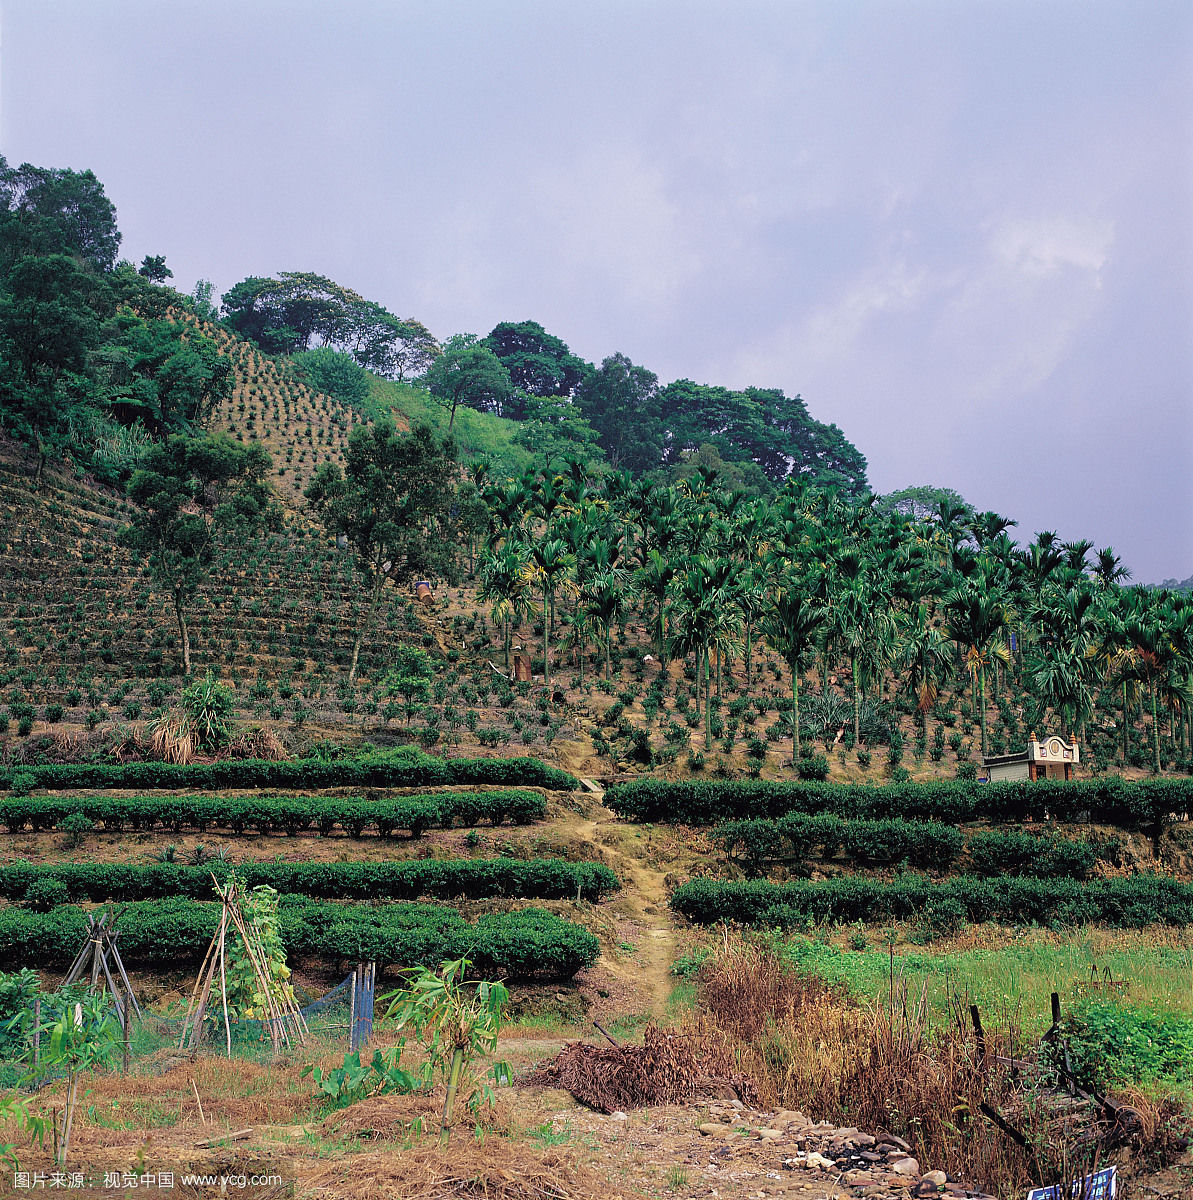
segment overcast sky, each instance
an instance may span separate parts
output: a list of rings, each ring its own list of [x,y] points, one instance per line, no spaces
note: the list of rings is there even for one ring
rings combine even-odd
[[[1141,582],[1193,574],[1193,4],[1190,0],[866,2],[481,2],[0,0],[0,150],[10,161],[94,169],[117,208],[126,258],[162,252],[184,291],[205,276],[222,292],[246,275],[319,271],[444,335],[487,331],[500,320],[536,319],[593,362],[619,350],[668,380],[779,387],[804,397],[816,418],[836,422],[867,456],[877,491],[933,482],[1016,519],[1021,542],[1045,528],[1115,546]]]

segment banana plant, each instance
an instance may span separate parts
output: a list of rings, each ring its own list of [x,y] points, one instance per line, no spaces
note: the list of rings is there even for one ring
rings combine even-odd
[[[474,1062],[478,1056],[494,1053],[497,1047],[503,1011],[508,1001],[508,991],[501,982],[469,981],[464,978],[471,961],[463,958],[443,963],[437,973],[421,967],[407,973],[407,986],[390,996],[386,1019],[393,1021],[397,1031],[411,1030],[421,1043],[427,1056],[422,1067],[424,1081],[431,1083],[437,1075],[445,1080],[447,1088],[441,1122],[440,1145],[447,1146],[458,1095],[465,1092],[468,1107],[473,1111],[494,1103],[493,1087],[510,1083],[513,1071],[507,1062],[497,1061],[483,1078],[475,1075]]]

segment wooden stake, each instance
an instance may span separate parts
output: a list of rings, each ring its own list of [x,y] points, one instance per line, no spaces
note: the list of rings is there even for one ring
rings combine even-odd
[[[221,922],[220,933],[220,941],[218,954],[220,973],[222,1008],[226,1033],[226,1047],[227,1057],[231,1059],[231,1036],[227,997],[226,964],[226,922]]]
[[[201,1122],[204,1126],[207,1123],[195,1081],[192,1077],[190,1081],[197,1105]]]

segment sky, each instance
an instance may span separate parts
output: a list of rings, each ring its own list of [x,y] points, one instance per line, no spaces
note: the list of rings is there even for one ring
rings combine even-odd
[[[795,392],[864,451],[875,491],[932,483],[1015,519],[1021,543],[1044,529],[1114,547],[1141,583],[1193,575],[1193,5],[1187,0],[777,0],[771,3],[650,0],[324,0],[202,0],[0,0],[0,152],[11,162],[94,170],[117,208],[125,258],[164,253],[181,290],[206,277],[220,294],[244,277],[297,269],[322,273],[443,336],[533,318],[592,362],[620,351],[661,378]]]

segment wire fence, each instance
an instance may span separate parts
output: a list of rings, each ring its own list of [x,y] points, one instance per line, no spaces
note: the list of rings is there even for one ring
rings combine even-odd
[[[326,1045],[347,1044],[350,1049],[361,1049],[372,1036],[375,969],[373,964],[361,964],[325,994],[297,1007],[313,1043]],[[140,1019],[130,1016],[127,1057],[130,1068],[156,1074],[170,1070],[186,1052],[179,1047],[186,1016],[185,1010],[161,1013],[142,1007]],[[227,1029],[221,1004],[209,1006],[198,1044],[206,1053],[228,1054],[249,1061],[266,1062],[276,1057],[275,1045],[268,1020],[230,1016]],[[0,1087],[22,1087],[38,1089],[63,1077],[65,1072],[42,1061],[44,1047],[31,1031],[19,1056],[0,1060]],[[54,1017],[55,995],[39,997],[41,1023]],[[122,1047],[114,1054],[117,1068],[123,1058]],[[120,1021],[119,1008],[113,1003],[112,1019]]]

